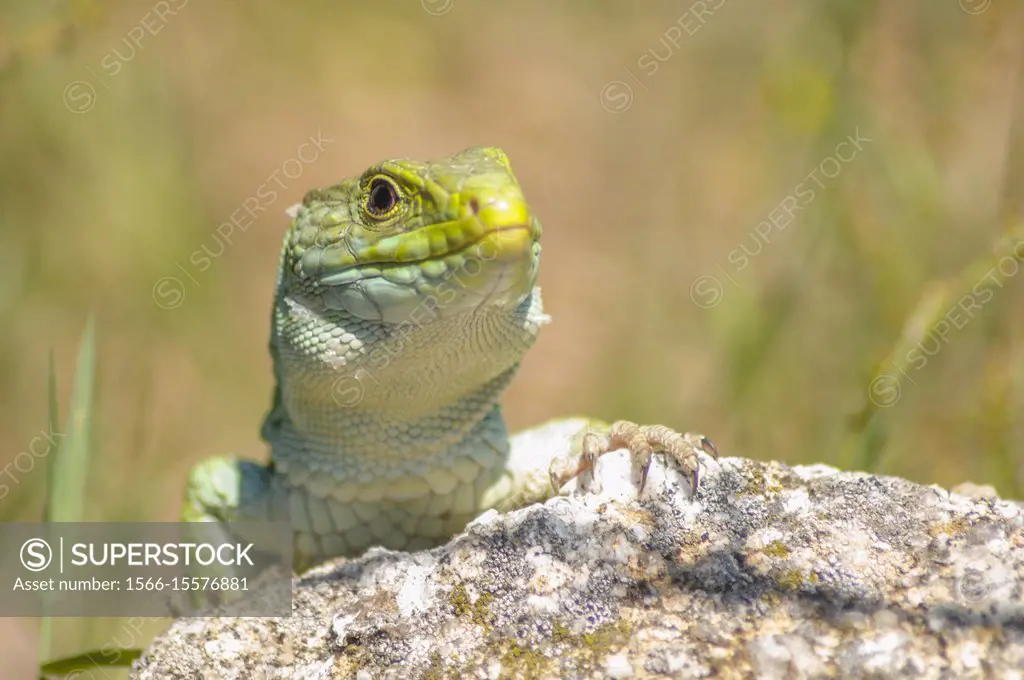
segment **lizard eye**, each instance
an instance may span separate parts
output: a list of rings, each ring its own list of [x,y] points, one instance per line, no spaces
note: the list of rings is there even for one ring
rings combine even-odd
[[[373,217],[378,219],[387,217],[395,208],[399,199],[398,189],[393,182],[382,177],[378,177],[371,181],[366,201],[366,211]]]

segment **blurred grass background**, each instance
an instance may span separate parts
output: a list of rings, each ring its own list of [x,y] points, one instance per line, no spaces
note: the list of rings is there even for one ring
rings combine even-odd
[[[969,479],[1019,497],[1024,446],[1019,417],[1024,400],[1023,277],[1006,262],[983,298],[968,279],[936,308],[954,325],[944,337],[926,334],[896,391],[870,388],[901,339],[922,330],[914,312],[937,286],[991,255],[1001,234],[1020,225],[1024,186],[1023,4],[990,0],[839,1],[571,2],[452,0],[395,3],[135,2],[85,0],[0,4],[0,466],[10,491],[0,502],[2,519],[35,520],[42,508],[45,455],[26,473],[7,466],[47,427],[47,352],[55,349],[62,404],[68,399],[76,346],[89,313],[95,313],[98,342],[93,455],[85,514],[89,520],[173,520],[189,465],[216,452],[265,457],[258,432],[272,389],[265,337],[285,210],[305,193],[391,156],[436,158],[477,143],[505,147],[545,230],[541,286],[553,318],[504,401],[513,430],[570,412],[662,423],[706,433],[725,455],[856,466],[850,442],[870,434],[878,471],[948,487]],[[31,677],[37,622],[0,622],[0,656],[14,659],[11,677]],[[276,172],[276,198],[228,243],[217,231]],[[119,629],[97,622],[61,639],[57,655],[97,646]],[[816,192],[784,226],[770,224],[801,185]],[[300,145],[317,136],[330,140],[297,172],[294,160]],[[971,312],[947,312],[965,289],[977,304]],[[860,134],[860,151],[836,145]]]

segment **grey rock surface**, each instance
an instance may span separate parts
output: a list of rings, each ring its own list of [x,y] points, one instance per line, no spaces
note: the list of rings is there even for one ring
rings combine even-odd
[[[637,501],[626,454],[616,453],[601,459],[593,485],[603,485],[598,492],[561,497],[507,514],[486,513],[445,546],[418,554],[372,550],[359,559],[332,561],[296,579],[293,616],[279,619],[185,619],[175,622],[135,665],[136,678],[642,678],[822,678],[1024,678],[1024,506],[985,494],[969,497],[895,478],[842,472],[826,466],[792,467],[737,458],[704,459],[705,475],[695,496],[683,478],[657,459],[642,498]]]

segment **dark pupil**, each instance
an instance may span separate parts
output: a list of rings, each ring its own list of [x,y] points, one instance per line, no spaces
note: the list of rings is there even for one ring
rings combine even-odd
[[[382,181],[377,181],[371,189],[370,202],[370,206],[373,211],[379,213],[385,213],[392,209],[396,200],[394,189],[386,182]]]

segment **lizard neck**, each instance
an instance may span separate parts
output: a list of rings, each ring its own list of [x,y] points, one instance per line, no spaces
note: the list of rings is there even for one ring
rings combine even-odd
[[[437,457],[463,440],[494,408],[499,396],[516,372],[520,360],[535,340],[540,327],[548,319],[543,315],[539,289],[535,289],[512,310],[491,306],[418,324],[391,325],[359,319],[335,310],[315,311],[282,295],[277,299],[271,342],[279,394],[264,431],[277,457],[280,447],[274,438],[301,439],[305,455],[378,462]],[[289,441],[287,449],[296,449],[296,442]]]

